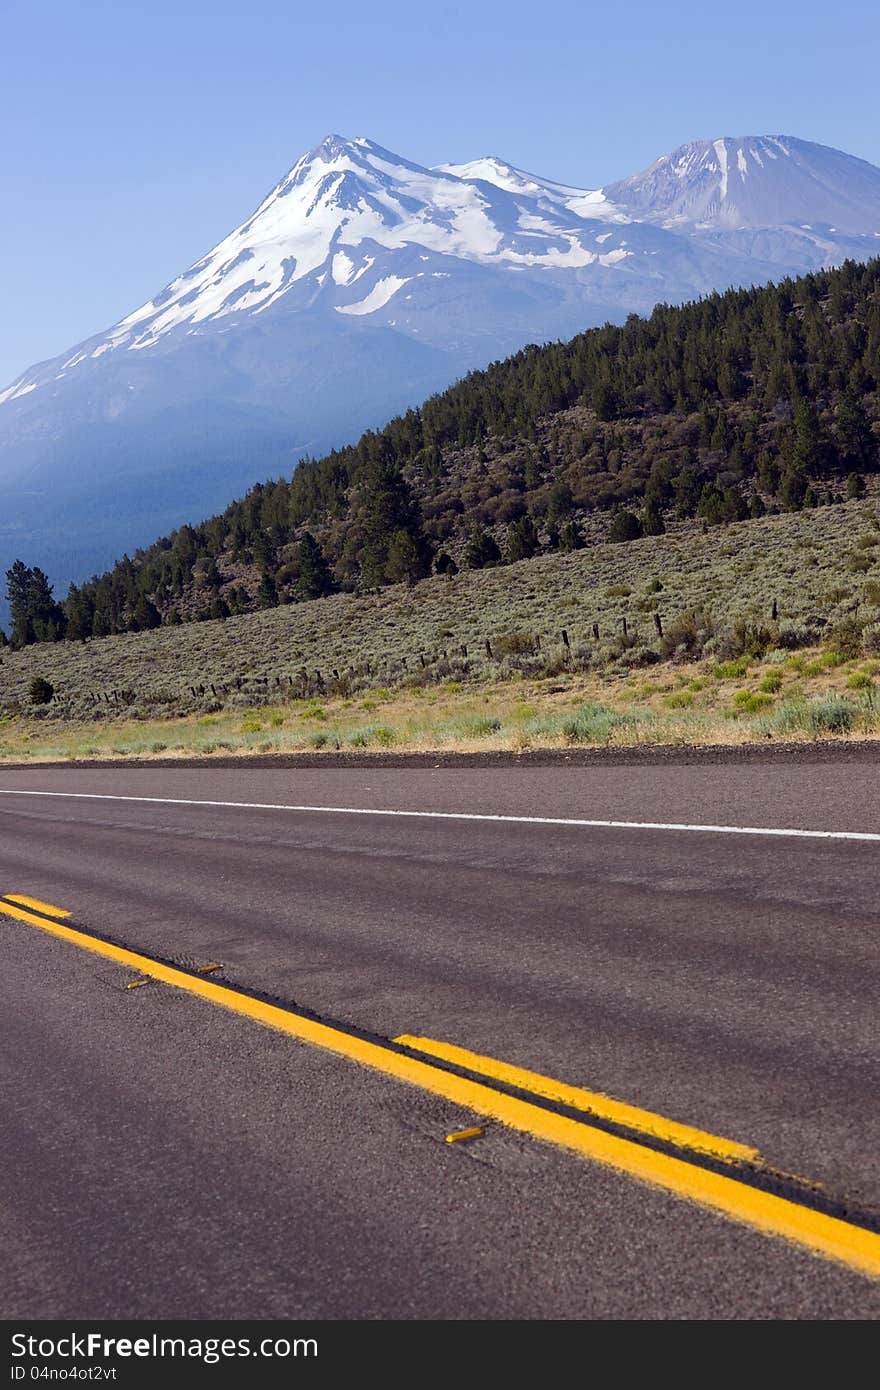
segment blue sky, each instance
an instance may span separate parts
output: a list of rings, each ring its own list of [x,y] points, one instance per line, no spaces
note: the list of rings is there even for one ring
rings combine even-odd
[[[366,135],[424,164],[494,153],[547,176],[592,187],[625,175],[690,138],[784,132],[836,146],[880,165],[880,104],[877,100],[880,8],[875,1],[742,0],[736,5],[647,0],[446,1],[433,5],[382,0],[303,5],[294,0],[123,0],[30,0],[6,9],[0,50],[0,122],[2,161],[0,388],[32,362],[54,355],[132,310],[243,220],[298,156],[329,132]]]

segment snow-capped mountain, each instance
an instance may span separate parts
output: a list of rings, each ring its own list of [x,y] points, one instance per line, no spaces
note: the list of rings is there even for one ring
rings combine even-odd
[[[538,177],[494,157],[426,169],[369,141],[330,136],[297,163],[245,222],[148,302],[105,332],[26,372],[0,394],[0,570],[16,555],[45,566],[57,581],[82,575],[180,523],[209,515],[258,479],[292,469],[298,457],[352,438],[476,366],[533,341],[569,336],[582,328],[723,287],[754,282],[880,252],[880,169],[836,151],[783,136],[699,142],[663,157],[643,173],[601,189],[582,189]]]
[[[830,234],[857,235],[880,229],[880,168],[833,149],[791,137],[727,138],[689,143],[660,158],[642,172],[609,186],[606,193],[630,215],[671,227],[689,226],[697,230],[729,230],[792,226],[806,231],[824,227]]]

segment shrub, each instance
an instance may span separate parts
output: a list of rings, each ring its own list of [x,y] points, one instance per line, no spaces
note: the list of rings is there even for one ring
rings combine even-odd
[[[497,657],[527,654],[533,653],[535,649],[535,643],[532,635],[521,631],[506,632],[496,636],[493,641],[493,651]]]
[[[847,560],[846,565],[847,570],[852,573],[866,573],[871,567],[871,559],[864,552],[852,553]]]
[[[867,690],[873,688],[873,682],[870,675],[864,671],[860,671],[852,674],[848,677],[846,684],[848,689],[857,690]]]
[[[741,690],[734,696],[734,705],[737,711],[748,714],[758,713],[772,703],[772,697],[767,694],[757,693],[746,690]]]
[[[816,639],[816,634],[807,627],[790,623],[779,624],[775,640],[778,648],[788,651],[811,645]]]
[[[830,693],[817,700],[810,702],[808,706],[810,726],[813,731],[818,734],[829,732],[836,733],[848,732],[854,725],[858,714],[858,708],[845,698],[835,694]]]
[[[714,634],[714,624],[709,614],[702,610],[693,609],[680,614],[666,625],[661,643],[662,656],[677,658],[696,658],[701,655],[706,644]]]
[[[615,729],[637,722],[638,717],[632,714],[618,713],[603,705],[595,703],[586,703],[571,716],[562,720],[561,732],[566,742],[573,745],[582,744],[603,744],[609,741]]]
[[[862,654],[863,648],[863,625],[855,616],[848,616],[833,627],[829,635],[834,647],[844,661],[856,658]]]
[[[772,634],[766,626],[741,619],[736,619],[730,632],[722,640],[722,654],[732,657],[747,656],[755,658],[761,657],[771,644]]]
[[[625,542],[641,538],[644,534],[644,529],[641,521],[635,514],[624,508],[617,508],[612,514],[611,524],[609,530],[609,540],[613,542]]]
[[[848,733],[855,725],[860,715],[864,716],[865,712],[843,696],[830,692],[821,697],[808,700],[794,699],[785,701],[770,715],[758,723],[757,731],[768,736],[781,734],[806,733],[815,737],[821,737],[830,733]]]
[[[50,703],[54,697],[55,691],[51,683],[42,677],[36,676],[31,681],[29,687],[29,699],[31,704],[35,706],[46,705]]]
[[[862,643],[865,652],[872,655],[876,654],[880,654],[880,623],[872,623],[865,627],[862,632]]]
[[[780,673],[776,672],[771,672],[766,674],[760,682],[759,689],[762,693],[773,694],[777,693],[780,689],[782,685],[782,677]]]
[[[390,747],[395,741],[394,731],[387,725],[373,724],[354,731],[347,740],[350,746],[357,748],[365,748],[375,744],[381,747]]]
[[[729,679],[738,679],[747,673],[750,662],[748,656],[741,656],[737,659],[719,663],[714,666],[712,672],[716,679],[724,680]]]

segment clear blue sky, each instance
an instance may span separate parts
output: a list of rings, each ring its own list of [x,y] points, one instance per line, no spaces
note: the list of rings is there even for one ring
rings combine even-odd
[[[593,187],[635,171],[685,140],[728,134],[788,133],[830,144],[880,164],[880,6],[876,0],[745,0],[723,6],[689,0],[468,0],[301,3],[284,0],[31,0],[6,7],[0,39],[0,140],[4,215],[0,223],[0,388],[28,366],[105,327],[147,299],[242,220],[300,155],[328,133],[363,134],[424,164],[497,153],[517,165],[566,181]]]

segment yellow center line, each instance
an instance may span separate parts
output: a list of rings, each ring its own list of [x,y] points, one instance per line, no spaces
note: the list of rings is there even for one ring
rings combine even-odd
[[[35,898],[25,895],[11,894],[6,896],[8,901],[31,908],[57,918],[65,919],[70,917],[71,913]]]
[[[400,1044],[530,1092],[672,1144],[731,1162],[761,1162],[761,1156],[757,1149],[680,1123],[616,1100],[602,1093],[579,1088],[442,1041],[409,1035],[401,1035],[393,1040]]]
[[[875,1278],[880,1277],[880,1236],[870,1231],[719,1174],[505,1094],[478,1082],[438,1069],[431,1064],[229,988],[203,976],[193,975],[59,922],[37,917],[7,901],[0,900],[0,914],[22,921],[56,937],[292,1037],[449,1100],[483,1118],[491,1118],[512,1129],[559,1146],[660,1189],[692,1201],[768,1235],[777,1236]]]

